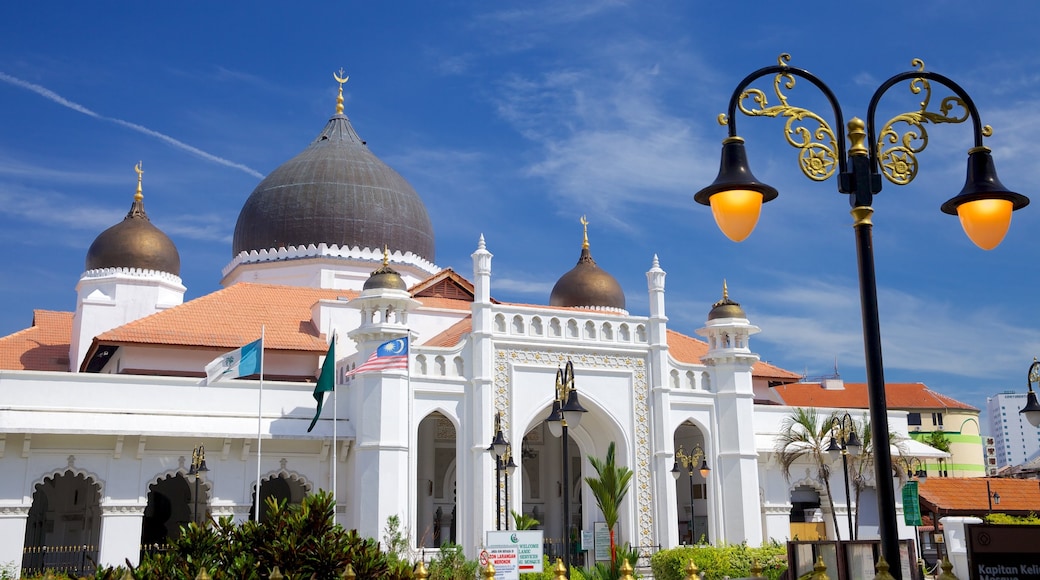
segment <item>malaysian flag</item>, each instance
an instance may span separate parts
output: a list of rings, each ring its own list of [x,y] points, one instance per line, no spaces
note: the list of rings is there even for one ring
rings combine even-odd
[[[381,344],[363,364],[346,373],[347,377],[361,373],[394,369],[408,369],[408,337],[391,340]]]

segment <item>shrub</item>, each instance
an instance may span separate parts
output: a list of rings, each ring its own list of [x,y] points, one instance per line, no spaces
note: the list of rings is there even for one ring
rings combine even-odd
[[[704,545],[680,547],[657,552],[651,559],[651,567],[656,580],[682,580],[686,577],[685,568],[691,559],[708,580],[720,580],[725,577],[749,577],[753,561],[757,560],[766,577],[774,580],[778,579],[787,568],[786,555],[786,545],[774,541],[757,548],[750,547],[745,544],[731,544],[719,546]]]
[[[480,565],[476,560],[466,560],[461,546],[450,543],[442,544],[439,554],[430,562],[428,570],[430,580],[475,580]]]

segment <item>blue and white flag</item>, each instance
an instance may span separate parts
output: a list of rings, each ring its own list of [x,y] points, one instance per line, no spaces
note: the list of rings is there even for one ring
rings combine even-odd
[[[206,378],[202,381],[203,386],[222,380],[249,376],[260,373],[261,365],[262,340],[258,340],[218,357],[205,366]]]

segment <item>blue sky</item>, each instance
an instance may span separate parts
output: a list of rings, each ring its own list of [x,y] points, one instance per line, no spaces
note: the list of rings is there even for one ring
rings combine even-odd
[[[334,111],[336,87],[331,74],[344,67],[346,111],[371,150],[409,179],[428,206],[437,236],[437,264],[471,275],[470,254],[482,232],[494,255],[493,295],[502,300],[544,304],[556,279],[574,265],[580,250],[582,213],[588,215],[593,256],[624,285],[632,313],[647,313],[646,272],[657,253],[667,277],[669,325],[689,334],[701,326],[725,279],[733,296],[762,330],[751,345],[768,362],[815,377],[838,370],[848,382],[865,380],[854,242],[847,203],[832,180],[818,184],[803,177],[778,119],[737,118],[756,176],[780,190],[749,240],[734,245],[717,230],[708,209],[691,201],[694,193],[715,178],[724,128],[715,123],[740,79],[788,51],[792,65],[817,73],[839,97],[846,118],[863,117],[874,88],[918,59],[964,86],[995,133],[988,141],[1004,184],[1037,200],[1016,215],[1004,244],[989,253],[975,248],[939,206],[961,189],[972,135],[967,125],[931,126],[918,178],[906,188],[887,184],[875,201],[875,245],[887,382],[918,381],[982,408],[987,394],[1025,387],[1025,371],[1040,349],[1036,230],[1040,229],[1040,168],[1032,144],[1040,130],[1040,59],[1035,32],[1040,6],[1032,2],[964,2],[872,3],[805,2],[785,5],[651,0],[643,2],[477,2],[203,3],[171,6],[142,3],[4,3],[0,10],[0,245],[0,336],[29,326],[33,308],[72,310],[86,250],[96,235],[126,215],[136,184],[133,164],[142,159],[148,215],[178,246],[189,299],[214,291],[231,256],[231,237],[240,208],[261,177],[306,147]],[[916,108],[917,98],[900,84],[883,99],[879,120]],[[791,102],[831,118],[817,91],[804,81],[789,93]],[[770,93],[771,78],[755,84]]]

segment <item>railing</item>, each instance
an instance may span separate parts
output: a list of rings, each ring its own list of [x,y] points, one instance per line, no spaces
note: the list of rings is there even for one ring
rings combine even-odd
[[[31,546],[23,548],[22,576],[41,574],[45,571],[49,571],[80,575],[93,574],[97,567],[98,547],[90,545],[74,545],[70,546]]]

